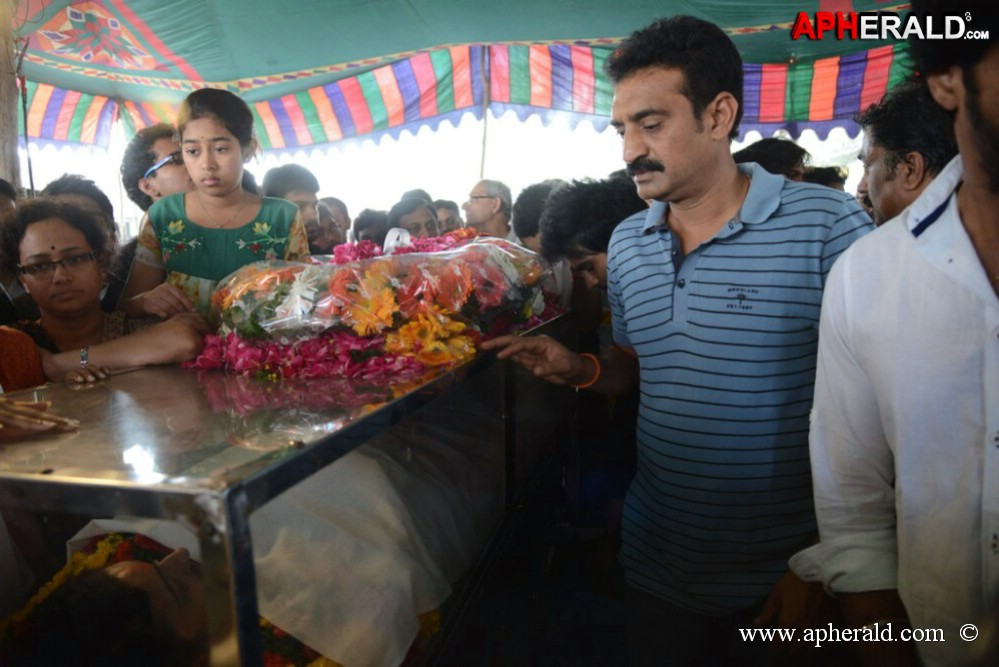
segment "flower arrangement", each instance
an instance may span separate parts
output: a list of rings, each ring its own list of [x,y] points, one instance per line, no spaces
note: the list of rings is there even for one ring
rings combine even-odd
[[[202,369],[222,369],[263,377],[337,377],[376,383],[384,377],[403,382],[419,377],[429,369],[454,365],[474,356],[479,340],[542,322],[558,313],[554,298],[541,288],[548,268],[534,253],[502,239],[475,237],[473,230],[462,231],[431,239],[419,239],[387,256],[370,241],[336,246],[331,264],[278,262],[259,262],[242,268],[221,282],[212,299],[223,323],[218,336],[208,336],[203,353],[187,366]]]

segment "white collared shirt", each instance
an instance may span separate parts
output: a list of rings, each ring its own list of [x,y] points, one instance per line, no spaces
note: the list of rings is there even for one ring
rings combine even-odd
[[[999,301],[960,219],[955,192],[963,177],[959,156],[944,169],[922,195],[897,218],[855,244],[841,256],[827,280],[822,310],[817,377],[810,440],[815,497],[821,543],[794,556],[791,567],[803,578],[822,581],[834,593],[897,588],[915,629],[944,629],[946,642],[918,642],[921,657],[928,665],[964,663],[974,644],[959,637],[961,625],[980,622],[999,594]]]

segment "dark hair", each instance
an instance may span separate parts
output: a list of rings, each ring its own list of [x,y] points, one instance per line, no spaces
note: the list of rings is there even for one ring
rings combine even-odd
[[[320,199],[320,202],[325,203],[331,207],[335,206],[340,208],[347,217],[349,217],[349,213],[347,207],[343,201],[335,197],[330,196],[328,197],[324,197]]]
[[[429,205],[433,200],[427,191],[420,189],[414,189],[406,192],[401,196],[400,200],[415,198],[423,200]]]
[[[0,178],[0,196],[5,196],[15,201],[19,198],[15,187],[7,180]]]
[[[147,593],[101,571],[89,571],[76,577],[55,591],[33,612],[20,632],[15,634],[6,652],[4,664],[13,667],[89,666],[130,667],[135,665],[164,666],[189,665],[205,659],[208,649],[207,643],[199,640],[188,642],[182,641],[158,628],[154,620],[149,597]]]
[[[176,132],[174,127],[166,123],[159,123],[138,131],[126,147],[120,168],[122,182],[128,196],[141,210],[146,211],[153,204],[153,199],[139,188],[138,183],[143,177],[147,170],[155,164],[156,156],[152,150],[153,144],[162,139],[174,139]]]
[[[226,90],[211,88],[204,88],[190,93],[180,106],[177,118],[178,133],[182,138],[187,123],[202,118],[214,118],[228,130],[239,142],[244,151],[255,148],[254,123],[253,115],[248,105],[240,97]]]
[[[253,174],[248,170],[244,168],[242,172],[241,185],[242,189],[246,191],[257,195],[261,194],[261,190],[257,183]]]
[[[333,214],[331,207],[326,203],[320,200],[317,204],[317,210],[319,221],[323,223],[324,217],[329,220],[332,220]]]
[[[794,167],[807,161],[809,154],[806,150],[790,140],[772,137],[762,139],[734,153],[733,158],[737,164],[755,162],[768,172],[779,175],[790,176]]]
[[[436,212],[431,205],[429,200],[425,200],[419,197],[404,197],[392,207],[388,213],[387,220],[387,225],[389,229],[402,226],[399,223],[400,218],[422,208],[429,212],[434,223],[435,230],[437,227],[437,219]]]
[[[319,189],[319,183],[315,176],[306,168],[297,164],[286,164],[269,170],[263,179],[263,195],[270,197],[284,198],[289,191],[300,190],[318,193]]]
[[[47,184],[40,194],[44,197],[55,197],[63,194],[84,196],[94,201],[107,218],[109,224],[114,224],[114,210],[111,201],[95,182],[80,175],[74,174],[65,174]]]
[[[56,218],[77,229],[82,233],[101,265],[105,267],[110,260],[110,243],[105,223],[90,213],[76,206],[43,197],[38,199],[28,201],[21,206],[7,214],[0,223],[0,257],[4,268],[13,274],[17,274],[20,254],[20,245],[30,225],[51,218]]]
[[[526,187],[521,191],[512,207],[512,222],[515,233],[521,239],[535,237],[539,231],[539,222],[548,196],[558,185],[565,185],[564,181],[556,179],[549,179]]]
[[[920,39],[915,32],[909,39],[908,43],[917,68],[922,76],[938,72],[951,66],[960,66],[967,82],[971,68],[983,59],[988,51],[996,45],[993,40],[943,39]],[[911,13],[922,19],[934,16],[934,26],[941,26],[946,14],[967,13],[974,17],[969,29],[988,31],[994,36],[999,25],[997,21],[994,0],[963,0],[958,6],[951,0],[911,0]]]
[[[847,178],[846,174],[842,168],[831,166],[824,167],[807,167],[802,181],[822,185],[828,187],[833,187],[837,184],[841,184],[845,185]]]
[[[607,60],[606,71],[616,85],[639,70],[656,66],[680,70],[684,80],[681,92],[691,101],[694,116],[699,120],[707,105],[720,93],[728,92],[736,99],[738,106],[730,136],[733,140],[738,134],[738,127],[742,117],[743,85],[742,60],[733,42],[719,27],[709,22],[690,16],[676,16],[661,19],[642,29],[631,34]]]
[[[452,212],[460,216],[461,211],[457,203],[450,200],[439,199],[432,202],[433,208],[438,209],[443,208]]]
[[[359,241],[361,233],[364,233],[374,242],[379,246],[384,245],[385,238],[389,229],[387,212],[368,209],[364,209],[353,219],[352,228],[352,236],[355,241]]]
[[[885,166],[891,171],[909,152],[916,152],[923,156],[927,171],[934,175],[938,174],[958,152],[951,115],[936,104],[924,85],[913,82],[891,89],[878,103],[869,107],[857,117],[856,121],[868,134],[871,144],[885,148]]]
[[[611,235],[617,224],[631,215],[647,208],[646,203],[638,196],[635,185],[630,178],[613,176],[599,181],[585,180],[572,182],[556,189],[549,195],[540,222],[542,254],[550,261],[557,261],[565,257],[573,258],[585,253],[606,253]]]

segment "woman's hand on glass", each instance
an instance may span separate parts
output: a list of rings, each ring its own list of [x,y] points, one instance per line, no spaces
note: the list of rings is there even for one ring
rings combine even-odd
[[[7,441],[45,433],[53,433],[75,431],[79,426],[79,422],[48,412],[49,402],[16,401],[0,397],[0,441]]]

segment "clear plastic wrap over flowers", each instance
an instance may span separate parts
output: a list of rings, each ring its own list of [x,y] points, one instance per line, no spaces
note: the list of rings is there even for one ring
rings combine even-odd
[[[226,368],[240,372],[313,377],[382,374],[445,365],[474,356],[477,340],[539,323],[557,313],[553,297],[541,287],[551,272],[536,254],[506,240],[480,237],[439,252],[406,252],[332,264],[308,264],[273,261],[250,264],[223,279],[212,298],[222,323],[218,337],[208,339],[204,353],[192,365],[201,368]]]
[[[421,314],[437,311],[476,326],[482,334],[490,331],[490,323],[500,314],[512,315],[515,321],[524,321],[545,309],[541,283],[547,269],[535,254],[503,239],[481,238],[447,252],[398,254],[342,264],[313,265],[274,261],[253,263],[228,276],[218,287],[212,301],[219,310],[224,329],[248,339],[314,335],[336,326],[350,327],[359,337],[377,334],[415,320]]]

